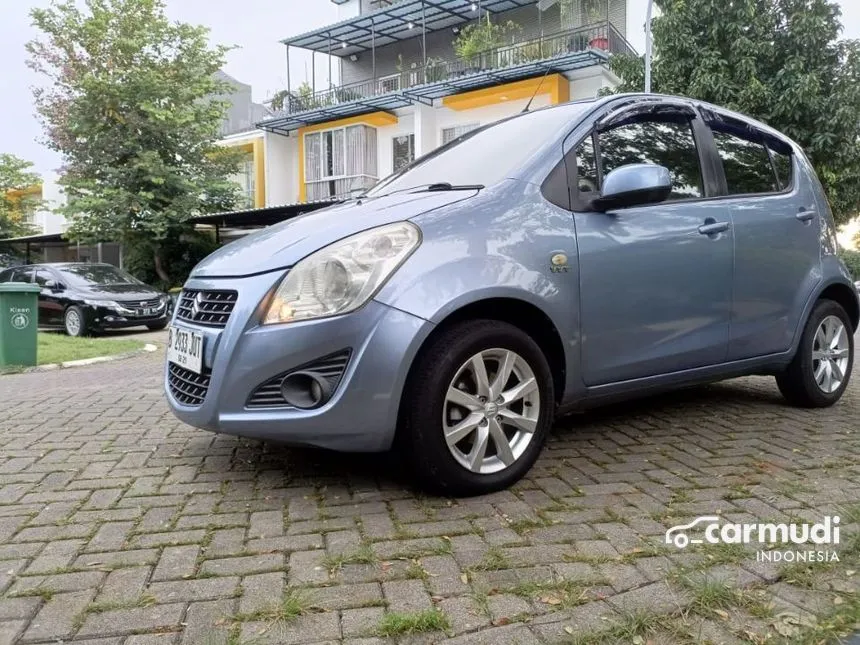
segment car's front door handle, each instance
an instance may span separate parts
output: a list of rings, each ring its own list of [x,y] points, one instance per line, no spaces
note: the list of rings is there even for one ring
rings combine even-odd
[[[727,231],[730,226],[729,222],[718,222],[710,221],[698,227],[698,232],[703,235],[713,235]]]
[[[802,222],[806,222],[810,221],[815,218],[817,214],[814,209],[802,209],[796,214],[796,218]]]

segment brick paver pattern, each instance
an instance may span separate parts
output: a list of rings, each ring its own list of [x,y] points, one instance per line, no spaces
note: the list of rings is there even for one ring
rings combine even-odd
[[[56,372],[0,376],[0,644],[70,642],[107,645],[285,643],[595,643],[599,642],[734,643],[793,637],[853,601],[858,586],[857,551],[847,548],[860,517],[860,386],[854,381],[840,404],[828,410],[800,410],[785,406],[771,377],[739,379],[560,419],[541,459],[525,479],[509,491],[470,499],[436,499],[415,492],[391,455],[340,455],[212,434],[183,425],[169,413],[161,389],[162,352],[124,361]],[[817,521],[842,513],[842,562],[801,567],[757,562],[753,548],[694,545],[684,550],[663,543],[666,528],[717,513],[730,522]]]

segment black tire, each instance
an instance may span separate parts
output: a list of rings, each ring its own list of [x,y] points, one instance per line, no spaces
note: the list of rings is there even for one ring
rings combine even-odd
[[[822,299],[815,306],[805,326],[797,352],[786,370],[776,377],[779,390],[790,404],[800,407],[811,408],[829,407],[838,401],[848,385],[853,367],[854,349],[853,331],[850,319],[840,303],[827,299]],[[813,362],[813,350],[816,334],[822,322],[830,316],[835,316],[842,322],[849,349],[847,366],[840,386],[832,392],[826,392],[817,384]]]
[[[463,496],[483,494],[507,488],[524,476],[538,458],[552,424],[555,405],[553,378],[547,361],[537,343],[519,328],[503,322],[490,320],[473,320],[455,324],[439,333],[419,355],[410,373],[401,408],[397,444],[422,488],[443,495]],[[499,472],[481,474],[470,471],[456,460],[446,442],[442,422],[448,388],[464,363],[480,352],[496,348],[513,351],[524,360],[534,375],[540,398],[535,428],[531,441],[515,461]]]
[[[150,323],[145,326],[151,331],[157,331],[165,329],[168,323],[165,319],[165,321],[156,323]]]
[[[74,337],[80,337],[87,336],[89,332],[84,311],[79,306],[70,306],[65,310],[63,323],[65,333],[69,336]],[[77,317],[77,324],[74,323],[74,317]]]

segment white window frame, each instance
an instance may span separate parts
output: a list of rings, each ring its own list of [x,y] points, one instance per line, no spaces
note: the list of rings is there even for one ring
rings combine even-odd
[[[476,122],[469,122],[471,123],[457,124],[441,128],[440,131],[440,145],[444,145],[449,142],[445,142],[445,131],[453,131],[453,136],[451,140],[455,139],[467,133],[480,127],[480,123]]]
[[[342,180],[352,180],[361,179],[366,183],[379,181],[377,166],[377,176],[366,172],[354,174],[325,175],[326,167],[326,157],[324,147],[322,143],[326,134],[330,132],[341,131],[342,150],[341,151],[343,167],[346,171],[347,161],[347,143],[348,139],[347,132],[350,128],[359,127],[367,128],[375,133],[375,145],[372,151],[366,149],[362,151],[365,159],[368,155],[372,155],[374,162],[377,163],[378,145],[378,133],[376,128],[362,123],[343,126],[314,131],[303,135],[303,154],[304,182],[305,190],[309,192],[311,185],[320,184]],[[309,153],[308,137],[320,136],[320,177],[316,179],[310,179],[311,175],[309,171]]]

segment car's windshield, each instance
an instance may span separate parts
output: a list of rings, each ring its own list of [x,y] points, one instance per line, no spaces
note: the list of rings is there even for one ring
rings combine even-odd
[[[367,193],[368,198],[419,187],[437,184],[490,186],[505,178],[551,139],[559,139],[566,130],[575,124],[579,117],[593,105],[593,101],[583,101],[549,109],[544,109],[523,114],[473,130],[430,153],[383,180]]]
[[[70,284],[87,285],[143,284],[129,274],[111,265],[91,264],[82,264],[80,265],[71,265],[60,268],[59,271]]]

